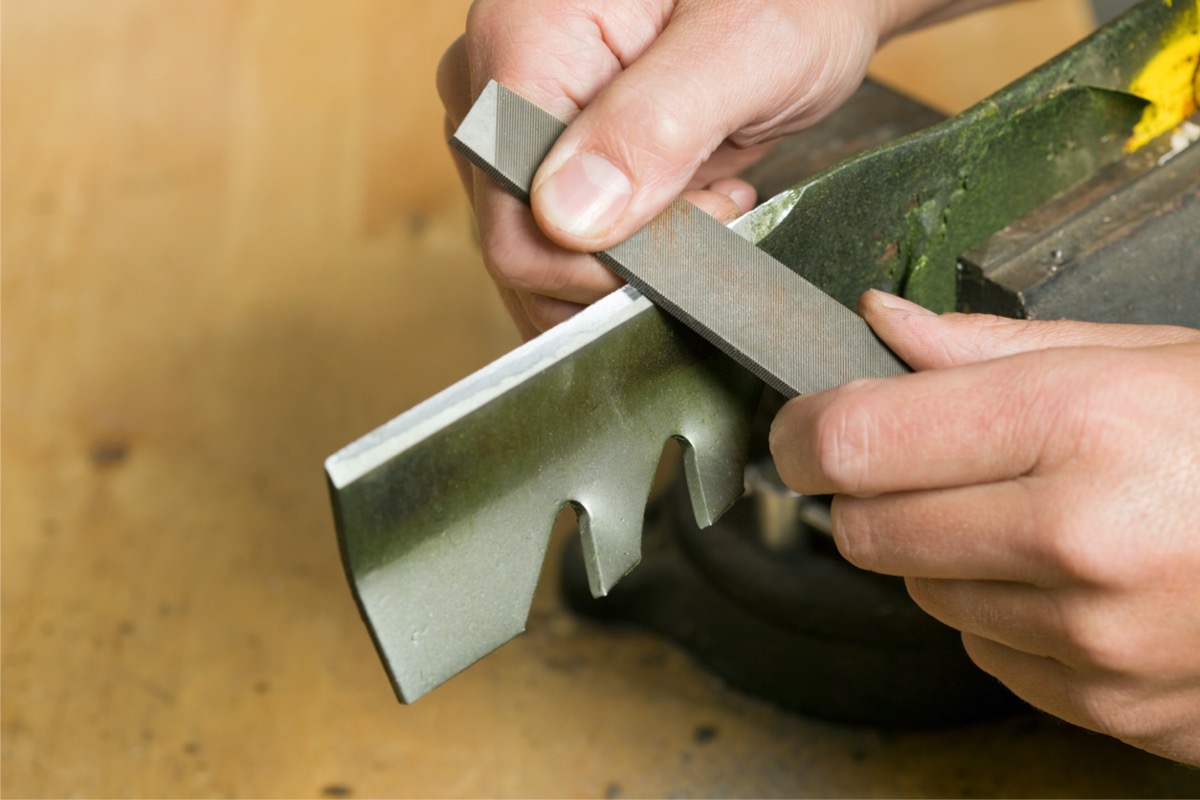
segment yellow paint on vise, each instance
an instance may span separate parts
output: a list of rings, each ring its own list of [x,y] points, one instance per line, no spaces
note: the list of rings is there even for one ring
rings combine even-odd
[[[1161,49],[1145,66],[1128,87],[1131,93],[1150,101],[1125,146],[1127,153],[1136,150],[1154,138],[1172,129],[1196,111],[1200,97],[1200,0],[1197,0],[1196,7],[1181,17],[1180,24],[1165,40]]]

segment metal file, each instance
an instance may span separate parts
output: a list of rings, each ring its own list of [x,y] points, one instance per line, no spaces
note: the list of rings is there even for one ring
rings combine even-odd
[[[860,317],[774,258],[680,198],[654,220],[615,247],[597,254],[598,259],[652,300],[786,397],[826,389],[860,377],[900,375],[909,369],[883,345]],[[452,145],[511,192],[526,201],[534,172],[566,124],[494,81],[487,85],[452,139]]]

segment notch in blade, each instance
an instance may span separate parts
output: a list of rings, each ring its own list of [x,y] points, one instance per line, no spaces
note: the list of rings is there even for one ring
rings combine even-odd
[[[564,505],[572,506],[578,518],[592,594],[603,595],[640,560],[644,508],[665,442],[673,437],[683,444],[683,465],[698,525],[708,526],[742,494],[746,449],[762,383],[627,286],[347,446],[325,462],[343,563],[358,606],[399,698],[410,703],[523,631],[554,523]]]

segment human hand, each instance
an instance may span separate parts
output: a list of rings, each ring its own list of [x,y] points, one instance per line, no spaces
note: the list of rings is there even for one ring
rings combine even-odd
[[[775,420],[770,442],[782,479],[798,493],[837,494],[832,511],[836,543],[846,559],[867,570],[904,576],[913,599],[932,616],[963,632],[964,647],[975,662],[1028,702],[1061,718],[1179,761],[1200,765],[1200,331],[1171,327],[1016,321],[980,315],[936,315],[888,294],[868,292],[859,310],[886,343],[919,372],[893,379],[860,381],[789,402]]]
[[[727,222],[754,206],[754,189],[734,176],[763,153],[770,140],[813,123],[843,101],[860,82],[878,39],[949,3],[944,0],[854,0],[741,0],[737,2],[638,0],[477,0],[468,16],[467,33],[450,47],[439,66],[438,87],[447,111],[447,133],[455,129],[488,80],[493,78],[570,123],[534,178],[530,210],[456,159],[463,182],[473,201],[485,263],[526,339],[562,320],[621,285],[619,280],[588,254],[618,243],[650,220],[681,193],[717,218]]]

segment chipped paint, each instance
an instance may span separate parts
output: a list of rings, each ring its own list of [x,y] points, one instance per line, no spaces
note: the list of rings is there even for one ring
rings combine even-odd
[[[1194,7],[1180,16],[1177,25],[1166,37],[1159,52],[1152,57],[1129,85],[1129,92],[1150,101],[1125,146],[1126,152],[1133,152],[1158,136],[1171,130],[1196,111],[1200,94],[1200,0]]]

